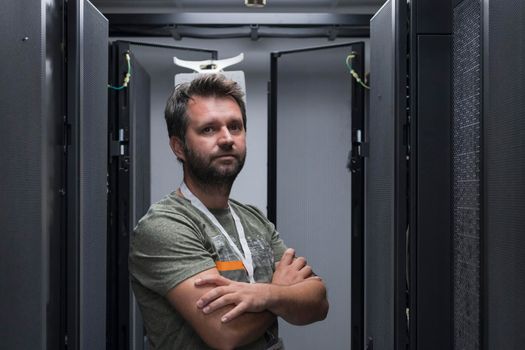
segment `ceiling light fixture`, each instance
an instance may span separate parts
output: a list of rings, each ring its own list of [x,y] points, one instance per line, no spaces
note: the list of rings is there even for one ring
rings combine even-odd
[[[266,0],[245,0],[245,6],[250,7],[264,7],[266,4]]]

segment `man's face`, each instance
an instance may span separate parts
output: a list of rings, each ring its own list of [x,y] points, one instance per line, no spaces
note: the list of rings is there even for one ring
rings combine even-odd
[[[231,185],[243,166],[246,154],[245,131],[243,123],[242,114],[238,105],[232,98],[223,98],[194,96],[188,103],[188,126],[186,132],[186,141],[184,147],[184,163],[190,175],[200,182],[210,184],[227,184]]]

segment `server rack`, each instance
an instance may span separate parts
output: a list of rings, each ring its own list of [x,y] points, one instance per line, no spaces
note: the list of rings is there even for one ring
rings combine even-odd
[[[0,86],[2,115],[6,118],[0,141],[4,150],[2,162],[6,168],[0,181],[2,196],[2,223],[5,227],[3,259],[7,268],[2,274],[7,285],[1,298],[6,316],[2,325],[2,345],[9,348],[48,349],[80,349],[103,348],[105,344],[104,314],[105,304],[105,237],[106,169],[105,165],[106,139],[107,29],[107,20],[88,2],[47,1],[30,6],[16,2],[6,5],[2,12],[2,71],[5,75]]]
[[[451,347],[451,253],[450,214],[450,167],[451,35],[450,4],[436,1],[388,1],[371,20],[371,73],[370,114],[367,118],[367,141],[369,153],[365,159],[365,279],[365,323],[367,348],[394,349],[442,349]]]
[[[522,115],[524,110],[523,87],[525,76],[518,58],[525,45],[523,35],[510,38],[509,32],[523,32],[525,7],[517,2],[504,3],[487,0],[469,0],[446,2],[423,0],[402,3],[388,2],[372,20],[371,113],[368,126],[369,157],[364,160],[373,166],[374,157],[380,157],[374,135],[381,135],[381,128],[393,131],[394,139],[407,139],[407,163],[403,165],[402,155],[391,151],[384,161],[391,169],[390,176],[397,182],[396,166],[407,167],[407,192],[392,191],[393,185],[373,188],[374,172],[366,174],[367,188],[365,202],[370,215],[382,205],[378,201],[370,203],[374,195],[384,194],[387,187],[397,198],[390,203],[403,204],[406,193],[408,234],[405,240],[389,226],[377,229],[377,223],[366,221],[365,236],[367,241],[365,272],[368,281],[371,266],[384,275],[378,279],[394,287],[407,276],[407,299],[395,298],[395,287],[379,298],[375,289],[365,291],[366,307],[385,299],[389,300],[380,313],[375,307],[365,310],[366,328],[389,340],[378,345],[374,336],[368,339],[368,348],[453,349],[518,349],[523,342],[524,304],[521,296],[525,290],[524,275],[520,268],[524,264],[523,215],[519,214],[525,206],[523,177],[525,173],[522,136],[525,132]],[[406,125],[401,128],[379,126],[375,119],[395,115],[395,98],[406,91],[407,105]],[[406,275],[396,273],[396,261],[402,261],[401,254],[406,254]],[[374,55],[386,49],[388,53],[395,52],[382,65]],[[396,21],[409,28],[405,38],[396,36]],[[391,241],[373,241],[377,232],[390,233]],[[392,33],[392,46],[375,38]],[[406,307],[407,319],[397,318],[395,312]],[[375,259],[382,261],[385,252],[393,266],[386,263],[381,267]],[[408,75],[395,75],[404,70],[398,65],[406,65]],[[383,103],[387,106],[385,114],[378,107]],[[378,316],[386,313],[387,321],[380,320]],[[405,6],[408,10],[406,18],[401,14]],[[398,242],[408,244],[405,251]],[[408,82],[406,90],[399,82]],[[389,213],[397,213],[391,206]]]

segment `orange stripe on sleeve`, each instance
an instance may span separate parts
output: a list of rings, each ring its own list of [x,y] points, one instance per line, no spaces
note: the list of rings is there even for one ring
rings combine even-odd
[[[243,270],[244,268],[243,262],[238,260],[236,261],[217,261],[215,262],[216,266],[219,271],[226,271],[239,270]]]

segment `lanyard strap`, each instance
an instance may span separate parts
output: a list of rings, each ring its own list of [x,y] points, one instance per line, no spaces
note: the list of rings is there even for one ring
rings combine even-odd
[[[185,198],[189,200],[193,206],[202,212],[219,230],[226,239],[239,258],[243,263],[248,275],[250,283],[255,283],[254,276],[254,269],[252,255],[246,239],[245,233],[239,218],[231,206],[229,206],[235,225],[244,254],[241,252],[228,233],[213,214],[208,209],[189,189],[185,183],[183,182],[180,189]]]

